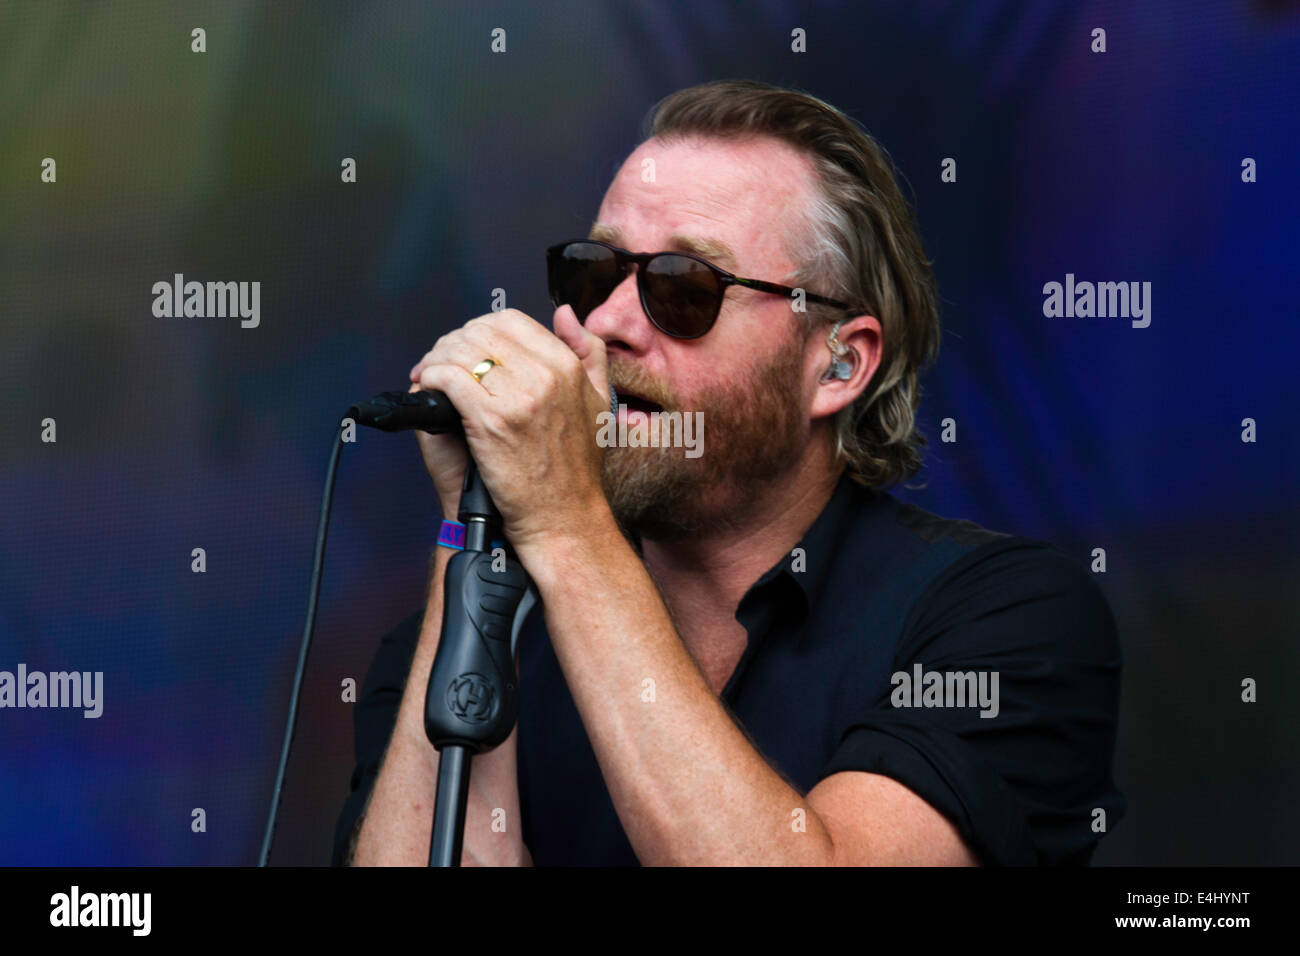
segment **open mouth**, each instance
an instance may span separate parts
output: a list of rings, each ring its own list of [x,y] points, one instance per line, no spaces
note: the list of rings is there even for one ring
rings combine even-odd
[[[648,414],[664,410],[660,405],[633,393],[621,391],[616,388],[618,403],[626,406],[629,412],[638,411]]]

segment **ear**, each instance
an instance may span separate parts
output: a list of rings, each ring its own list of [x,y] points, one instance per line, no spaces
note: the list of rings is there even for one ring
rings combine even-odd
[[[834,325],[822,325],[808,339],[808,373],[811,378],[810,387],[814,389],[810,409],[811,418],[815,420],[832,416],[855,401],[867,388],[879,367],[883,353],[883,331],[879,320],[873,316],[864,314],[849,318],[840,324],[837,337],[840,346],[856,354],[842,356],[849,364],[851,370],[847,379],[835,378],[822,382],[822,377],[835,358],[828,343]]]

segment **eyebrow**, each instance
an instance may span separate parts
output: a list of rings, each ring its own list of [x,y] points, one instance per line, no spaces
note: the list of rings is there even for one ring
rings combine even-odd
[[[691,253],[706,259],[730,271],[736,271],[736,258],[729,246],[720,240],[708,237],[699,237],[680,234],[673,234],[665,251],[678,251]],[[618,228],[601,223],[594,223],[589,231],[588,238],[623,246],[622,233]]]

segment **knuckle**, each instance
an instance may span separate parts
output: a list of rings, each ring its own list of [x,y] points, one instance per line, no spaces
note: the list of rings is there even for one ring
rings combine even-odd
[[[542,403],[537,396],[531,393],[524,393],[520,395],[516,408],[521,419],[528,420],[534,418],[540,409]]]
[[[495,336],[494,330],[490,321],[484,318],[473,320],[459,331],[457,341],[465,348],[483,349],[489,346]]]

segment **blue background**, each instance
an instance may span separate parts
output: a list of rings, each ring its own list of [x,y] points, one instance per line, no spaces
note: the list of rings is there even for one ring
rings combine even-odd
[[[331,425],[352,400],[405,384],[407,369],[442,333],[491,308],[492,289],[549,324],[542,249],[586,228],[650,105],[670,91],[711,78],[750,77],[807,90],[854,115],[892,153],[915,203],[943,296],[944,342],[920,415],[931,444],[924,489],[898,493],[926,509],[1054,542],[1086,564],[1094,546],[1107,549],[1103,586],[1119,623],[1126,661],[1117,775],[1131,810],[1098,851],[1096,863],[1300,863],[1297,721],[1297,316],[1300,18],[1289,2],[900,2],[803,4],[768,2],[470,4],[4,4],[0,24],[0,669],[104,671],[104,716],[88,721],[76,710],[0,710],[0,864],[247,864],[256,860],[294,664]],[[362,679],[380,636],[420,603],[439,511],[412,437],[366,433],[344,452],[316,636],[273,863],[325,863],[351,768],[351,705],[340,701],[341,680]],[[242,330],[237,319],[155,319],[151,286],[179,272],[199,280],[261,281],[261,327]],[[1080,280],[1152,282],[1152,325],[1134,330],[1126,319],[1044,318],[1042,286],[1070,272]],[[957,419],[958,443],[938,444],[938,421]],[[341,158],[357,159],[358,183],[340,183]],[[1259,703],[1240,702],[1242,678],[1259,681]],[[45,156],[58,160],[58,184],[39,181]],[[957,158],[958,182],[940,182],[942,158]],[[207,29],[207,53],[189,52],[194,26]],[[207,549],[207,573],[190,573],[192,548]],[[1108,52],[1090,53],[1092,28],[1106,28]],[[507,29],[507,53],[490,52],[492,28]],[[57,419],[57,444],[40,442],[43,418]],[[1242,158],[1258,161],[1258,183],[1241,182]],[[807,30],[807,53],[790,51],[793,28]],[[1244,417],[1256,419],[1258,442],[1240,441]],[[194,807],[206,809],[207,832],[190,832]]]

